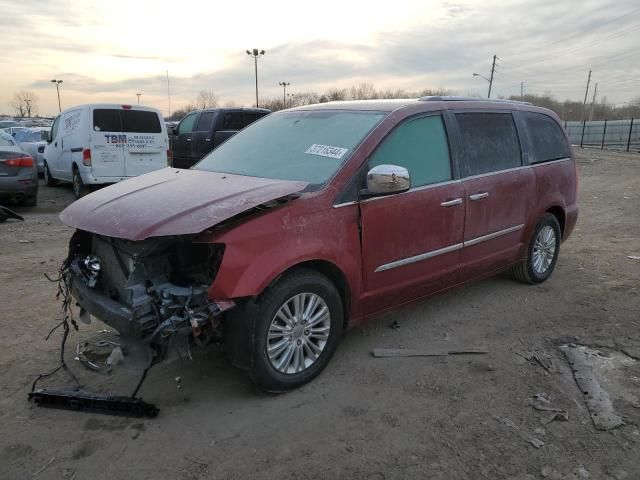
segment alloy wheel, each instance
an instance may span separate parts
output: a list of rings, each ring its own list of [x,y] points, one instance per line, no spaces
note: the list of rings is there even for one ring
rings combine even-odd
[[[278,309],[269,326],[267,342],[267,355],[270,363],[274,369],[285,374],[292,374],[301,373],[315,363],[323,351],[329,338],[331,319],[329,308],[324,300],[319,295],[312,293],[300,293],[290,298]]]
[[[546,224],[538,233],[535,240],[532,256],[532,264],[533,268],[537,274],[542,275],[548,270],[554,259],[556,251],[557,243],[555,230],[550,226]]]

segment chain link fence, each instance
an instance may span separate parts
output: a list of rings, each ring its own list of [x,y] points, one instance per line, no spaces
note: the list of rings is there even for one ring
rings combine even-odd
[[[640,152],[640,119],[636,118],[625,120],[621,120],[587,121],[583,122],[575,121],[565,121],[565,128],[572,144],[582,147],[593,147],[605,149]]]

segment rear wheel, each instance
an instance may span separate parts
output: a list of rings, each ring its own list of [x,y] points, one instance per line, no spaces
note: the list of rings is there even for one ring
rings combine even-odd
[[[53,177],[52,177],[47,163],[45,160],[44,165],[44,179],[45,183],[48,187],[52,187],[56,185],[57,183]]]
[[[512,272],[515,278],[523,283],[534,284],[540,283],[548,279],[551,275],[555,267],[559,253],[561,238],[561,230],[557,219],[553,214],[547,213],[538,221],[527,249],[527,257],[518,264],[514,266]]]
[[[343,320],[343,308],[341,296],[331,281],[326,277],[314,271],[305,269],[296,271],[286,275],[266,291],[258,301],[255,310],[254,332],[243,332],[249,335],[254,334],[253,355],[249,373],[252,379],[260,388],[273,392],[284,391],[298,387],[310,381],[324,369],[335,351],[342,332]]]
[[[72,178],[73,190],[75,197],[78,199],[82,197],[88,193],[88,189],[85,186],[83,182],[80,174],[78,168],[74,166],[72,174]]]

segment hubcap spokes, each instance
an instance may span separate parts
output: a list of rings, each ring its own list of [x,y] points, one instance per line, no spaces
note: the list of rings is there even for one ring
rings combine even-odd
[[[269,327],[267,342],[267,352],[269,360],[272,366],[281,373],[290,374],[300,373],[313,364],[318,358],[324,349],[329,338],[330,324],[330,312],[324,300],[318,295],[311,293],[301,293],[292,297],[283,304],[274,316]]]
[[[533,250],[532,261],[532,266],[536,273],[543,274],[548,270],[555,256],[556,248],[556,236],[555,231],[552,227],[547,225],[541,229],[536,237]]]

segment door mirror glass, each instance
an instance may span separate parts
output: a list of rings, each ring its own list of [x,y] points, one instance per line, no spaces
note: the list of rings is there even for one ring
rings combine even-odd
[[[46,132],[46,139],[47,143],[51,143],[52,141],[52,135],[51,131],[47,131],[49,132]]]
[[[366,181],[367,183],[367,193],[371,195],[382,195],[403,192],[409,190],[411,184],[410,175],[407,169],[403,167],[395,165],[384,164],[375,166],[368,172]]]

